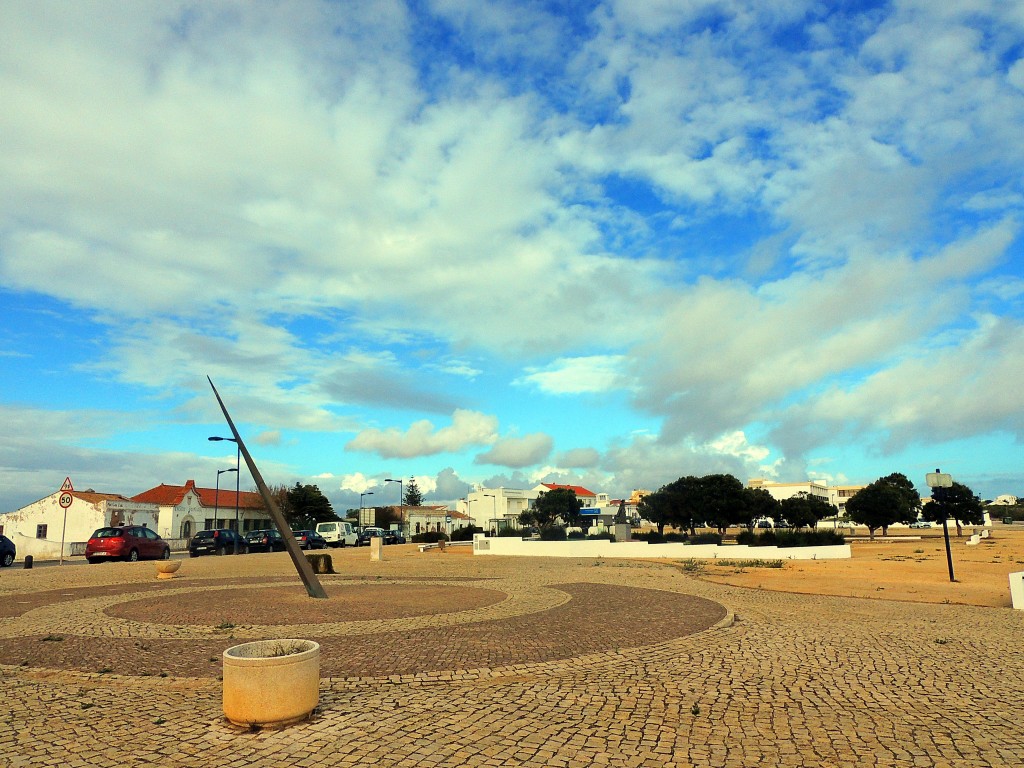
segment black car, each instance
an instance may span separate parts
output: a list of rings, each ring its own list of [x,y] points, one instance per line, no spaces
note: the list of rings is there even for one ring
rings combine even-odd
[[[251,552],[262,552],[285,551],[285,546],[284,541],[280,533],[275,529],[262,529],[252,531],[245,537],[247,549]]]
[[[300,548],[305,550],[320,549],[326,549],[328,545],[324,537],[312,530],[301,530],[292,532]]]
[[[199,531],[191,540],[189,546],[190,557],[196,557],[206,554],[224,555],[237,553],[242,554],[247,552],[247,545],[245,540],[235,531],[228,529],[211,529]]]
[[[16,547],[12,540],[3,535],[0,535],[0,567],[8,567],[12,565],[16,556]]]
[[[386,543],[386,533],[383,529],[376,527],[366,527],[360,531],[356,542],[356,546],[369,546],[372,539],[378,537],[384,539],[384,543]]]
[[[384,533],[384,544],[406,544],[406,538],[402,532],[398,530],[386,530]]]

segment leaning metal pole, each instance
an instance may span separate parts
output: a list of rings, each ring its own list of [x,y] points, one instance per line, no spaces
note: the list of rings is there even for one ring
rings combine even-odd
[[[208,380],[236,442],[239,452],[245,459],[249,470],[280,534],[295,567],[310,597],[326,599],[328,597],[311,566],[299,547],[286,520],[276,504],[232,420],[217,390],[209,376]]]

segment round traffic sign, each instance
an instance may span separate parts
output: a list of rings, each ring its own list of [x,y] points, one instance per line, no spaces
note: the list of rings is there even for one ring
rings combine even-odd
[[[71,493],[67,492],[62,492],[59,497],[58,500],[59,505],[63,508],[66,509],[70,507],[73,501],[73,497]]]

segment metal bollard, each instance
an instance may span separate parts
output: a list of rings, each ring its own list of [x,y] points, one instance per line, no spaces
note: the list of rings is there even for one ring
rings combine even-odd
[[[24,566],[23,564],[24,569],[31,569],[33,566],[33,555],[26,555],[24,559]]]

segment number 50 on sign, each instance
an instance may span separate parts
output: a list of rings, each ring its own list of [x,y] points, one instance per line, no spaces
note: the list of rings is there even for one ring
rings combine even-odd
[[[64,510],[70,507],[73,501],[73,497],[71,493],[67,492],[62,492],[58,498],[58,503]]]

